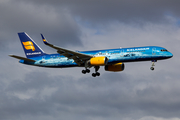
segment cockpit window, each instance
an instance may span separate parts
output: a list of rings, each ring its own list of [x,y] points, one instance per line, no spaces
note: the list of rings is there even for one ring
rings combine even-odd
[[[169,51],[165,49],[161,49],[162,52],[166,52],[164,51],[168,52]]]

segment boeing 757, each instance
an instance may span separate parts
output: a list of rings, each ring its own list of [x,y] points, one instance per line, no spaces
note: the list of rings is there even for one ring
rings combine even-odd
[[[153,65],[149,68],[154,71],[155,62],[157,62],[157,60],[162,60],[170,58],[174,55],[166,49],[162,47],[154,46],[134,47],[128,48],[106,49],[102,50],[82,51],[74,51],[70,50],[60,47],[54,45],[48,42],[42,34],[41,35],[44,44],[56,50],[58,52],[55,54],[48,54],[43,51],[33,40],[27,33],[23,32],[18,34],[25,53],[26,57],[23,57],[15,55],[8,55],[15,58],[20,59],[20,61],[18,62],[28,65],[30,65],[42,67],[61,68],[70,67],[82,67],[86,68],[82,70],[82,73],[85,74],[90,72],[90,68],[93,67],[95,68],[95,72],[91,74],[94,77],[101,75],[98,71],[100,67],[100,66],[104,66],[105,71],[109,71],[116,72],[123,71],[125,67],[124,63],[129,62],[147,61],[151,61]]]

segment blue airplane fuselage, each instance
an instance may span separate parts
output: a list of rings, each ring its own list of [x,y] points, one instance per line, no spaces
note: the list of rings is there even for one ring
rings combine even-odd
[[[79,51],[77,52],[81,53],[94,56],[94,57],[103,56],[107,57],[108,59],[107,65],[110,65],[122,62],[129,62],[148,61],[154,61],[166,59],[170,58],[174,55],[165,49],[166,48],[155,46],[146,46],[144,47],[135,47],[127,48],[109,49],[102,50],[84,51]],[[84,65],[80,66],[72,59],[68,59],[68,58],[60,54],[47,54],[36,57],[32,57],[31,59],[36,61],[37,62],[33,62],[22,60],[18,61],[21,63],[29,65],[33,65],[43,67],[52,67],[56,68],[71,67],[84,67]]]

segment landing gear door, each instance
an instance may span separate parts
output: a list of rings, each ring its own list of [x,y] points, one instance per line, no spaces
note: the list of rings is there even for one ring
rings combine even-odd
[[[156,55],[156,48],[152,48],[152,55]]]

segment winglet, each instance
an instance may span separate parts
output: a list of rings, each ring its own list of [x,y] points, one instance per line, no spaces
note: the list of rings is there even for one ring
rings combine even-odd
[[[48,43],[44,36],[41,34],[42,39],[45,44],[49,44]]]

